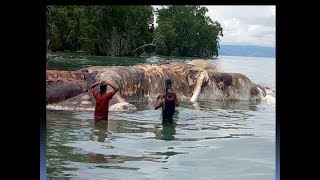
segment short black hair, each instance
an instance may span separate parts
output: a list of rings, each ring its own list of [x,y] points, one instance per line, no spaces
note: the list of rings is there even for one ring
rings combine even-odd
[[[105,92],[107,87],[106,85],[100,85],[100,92],[101,94]]]
[[[168,78],[165,82],[166,86],[173,84],[171,83],[173,82],[169,79]]]

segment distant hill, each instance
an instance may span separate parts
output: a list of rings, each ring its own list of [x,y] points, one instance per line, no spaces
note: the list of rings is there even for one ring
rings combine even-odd
[[[275,47],[266,47],[250,45],[220,45],[219,54],[219,55],[224,56],[240,56],[259,57],[275,57]]]

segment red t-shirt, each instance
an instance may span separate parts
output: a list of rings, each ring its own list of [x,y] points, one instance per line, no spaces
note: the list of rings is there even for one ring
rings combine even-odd
[[[175,102],[178,102],[178,100],[177,96],[175,92],[172,92],[173,100],[174,98]],[[162,96],[162,98],[166,98],[166,94],[165,92]]]
[[[104,94],[101,95],[100,93],[95,90],[93,90],[92,93],[96,101],[95,108],[95,112],[94,114],[95,120],[108,120],[108,116],[109,102],[112,97],[113,97],[112,92],[111,92]]]

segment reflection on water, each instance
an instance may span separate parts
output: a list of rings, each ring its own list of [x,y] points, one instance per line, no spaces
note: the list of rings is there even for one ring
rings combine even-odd
[[[234,101],[232,102],[215,102],[211,103],[201,102],[196,103],[182,102],[174,116],[174,124],[161,124],[161,111],[154,110],[151,104],[140,103],[135,105],[139,107],[137,112],[125,113],[118,113],[110,112],[109,121],[94,122],[92,112],[47,111],[47,176],[51,178],[64,177],[80,177],[86,179],[104,179],[108,177],[118,177],[114,179],[128,178],[133,179],[157,179],[183,177],[195,168],[200,169],[185,178],[192,179],[200,177],[215,178],[219,179],[227,177],[231,174],[238,179],[272,179],[274,175],[275,142],[274,111],[274,105]],[[154,177],[154,171],[161,175]],[[235,165],[229,167],[226,163],[227,162]],[[247,173],[247,176],[239,176]],[[238,169],[242,171],[232,171]]]
[[[176,129],[176,124],[175,122],[173,123],[162,123],[162,130],[156,132],[155,134],[155,138],[158,139],[165,140],[167,141],[174,140],[174,136],[176,132],[175,127]]]
[[[258,102],[242,101],[215,101],[212,104],[204,101],[200,101],[198,102],[190,102],[187,104],[191,104],[196,108],[200,110],[208,110],[214,108],[228,109],[243,110],[250,110],[255,111],[256,109],[256,105],[260,104]]]
[[[108,121],[97,121],[94,123],[94,127],[95,127],[93,131],[93,134],[97,136],[98,138],[97,142],[104,142],[106,138],[109,133],[108,132]]]

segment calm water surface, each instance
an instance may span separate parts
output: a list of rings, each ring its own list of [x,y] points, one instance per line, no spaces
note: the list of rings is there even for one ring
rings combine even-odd
[[[131,113],[120,113],[110,112],[108,124],[95,124],[93,118],[93,112],[47,111],[46,136],[46,151],[47,179],[143,179],[199,179],[238,180],[266,180],[275,179],[275,104],[240,102],[201,102],[195,103],[183,102],[174,117],[175,124],[162,126],[160,119],[160,110],[153,110],[153,104],[137,103],[138,110]],[[275,59],[269,58],[237,57],[222,56],[211,61],[227,72],[238,72],[246,75],[254,82],[269,86],[275,91]],[[127,57],[106,57],[88,56],[78,53],[60,53],[50,57],[48,64],[48,69],[74,70],[91,65],[132,65],[140,63],[166,61],[172,59],[172,57],[131,58]],[[177,58],[178,60],[189,62],[191,58]]]

